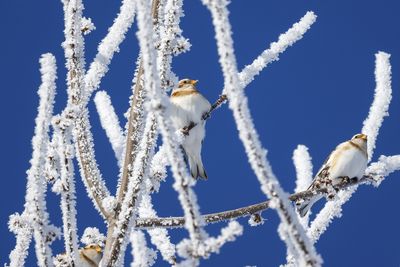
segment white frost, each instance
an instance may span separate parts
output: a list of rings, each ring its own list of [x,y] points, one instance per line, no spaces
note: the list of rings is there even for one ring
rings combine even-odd
[[[133,261],[131,265],[131,267],[145,267],[152,266],[157,258],[157,254],[154,250],[147,247],[145,236],[143,232],[139,230],[134,230],[136,231],[132,231],[130,236],[130,240],[132,247],[132,251]]]
[[[117,160],[120,167],[122,166],[123,162],[122,163],[123,154],[126,138],[120,125],[118,117],[111,102],[110,96],[104,91],[100,91],[95,94],[94,100],[98,114],[99,114],[101,124],[111,144]]]

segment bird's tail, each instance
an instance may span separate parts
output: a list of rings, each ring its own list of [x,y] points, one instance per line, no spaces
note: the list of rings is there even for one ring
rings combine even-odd
[[[189,164],[190,172],[193,178],[198,179],[196,178],[200,177],[205,180],[209,179],[208,178],[204,167],[201,158],[201,156],[195,157],[188,155]]]
[[[310,199],[306,200],[300,200],[296,201],[296,208],[300,216],[303,217],[306,215],[313,205],[316,202],[323,196],[315,196]]]

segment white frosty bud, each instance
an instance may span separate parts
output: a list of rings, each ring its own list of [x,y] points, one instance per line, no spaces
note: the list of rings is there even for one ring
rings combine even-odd
[[[254,214],[252,214],[249,219],[248,222],[250,226],[255,227],[253,226],[258,226],[264,224],[264,220],[261,215],[262,214],[256,213]]]
[[[15,234],[19,234],[18,233],[21,229],[22,228],[27,228],[29,224],[29,222],[25,216],[18,213],[15,213],[9,216],[9,218],[8,227],[11,232]]]
[[[64,189],[62,181],[59,179],[57,179],[54,183],[52,187],[52,191],[57,194],[58,194],[58,195],[62,193]]]
[[[81,241],[84,245],[95,244],[99,245],[100,247],[104,247],[105,237],[102,233],[99,232],[98,228],[94,227],[87,227],[85,230],[81,239]]]
[[[60,228],[57,227],[53,225],[49,225],[46,230],[46,241],[47,243],[51,243],[57,239],[60,239],[62,235]]]
[[[96,28],[94,24],[91,19],[92,18],[87,18],[83,17],[81,21],[81,30],[84,35],[86,35],[90,33],[92,31],[96,29]]]

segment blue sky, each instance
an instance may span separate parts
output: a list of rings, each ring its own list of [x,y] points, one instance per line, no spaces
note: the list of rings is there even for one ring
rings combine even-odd
[[[287,50],[278,61],[272,64],[246,89],[252,114],[263,145],[269,150],[268,158],[285,191],[293,192],[295,172],[291,158],[293,149],[299,144],[308,145],[312,157],[315,172],[335,146],[360,131],[373,98],[374,82],[374,54],[380,50],[391,53],[393,98],[388,117],[381,128],[374,156],[399,154],[400,108],[399,80],[400,54],[399,2],[394,0],[380,1],[254,1],[234,1],[230,6],[234,40],[239,70],[248,64],[273,41],[310,9],[318,15],[317,21],[303,39]],[[2,241],[0,248],[0,263],[8,262],[8,254],[16,243],[13,235],[8,232],[6,223],[10,214],[23,209],[27,170],[31,153],[31,141],[38,102],[36,91],[40,83],[38,59],[42,53],[51,52],[55,54],[58,64],[58,80],[56,113],[64,108],[66,99],[64,58],[61,43],[63,39],[63,16],[61,2],[45,0],[41,1],[0,1],[0,8],[3,14],[0,18],[2,32],[0,73],[2,82],[1,113],[3,117],[1,136],[1,164],[3,185],[1,189],[0,234]],[[317,247],[327,266],[400,266],[400,217],[397,194],[400,187],[400,173],[394,173],[378,189],[363,185],[344,208],[343,217],[336,220],[318,242]],[[249,205],[265,199],[249,166],[229,109],[225,106],[213,114],[207,125],[207,134],[203,149],[203,158],[209,177],[207,182],[199,182],[196,186],[202,213],[208,213]],[[183,34],[193,43],[191,51],[176,58],[172,68],[181,78],[188,77],[199,80],[199,89],[212,102],[218,97],[223,83],[209,11],[199,1],[187,0],[184,7],[186,14],[182,21]],[[220,254],[202,262],[202,266],[277,266],[285,262],[285,248],[276,231],[278,219],[274,211],[263,212],[266,224],[255,228],[248,226],[245,219],[238,220],[245,225],[245,234],[234,243],[230,243],[223,247]],[[123,123],[123,114],[128,107],[128,97],[138,49],[134,26],[110,66],[110,71],[101,84],[101,89],[107,90]],[[119,9],[119,1],[86,1],[85,16],[92,18],[98,29],[86,37],[87,63],[91,62],[96,52],[96,48]],[[89,104],[99,164],[111,192],[115,192],[118,171],[111,148],[99,123],[93,103]],[[87,226],[96,226],[104,231],[104,225],[87,197],[81,181],[77,176],[79,228],[80,235]],[[173,178],[169,177],[154,198],[155,206],[162,216],[182,214],[175,192],[171,187]],[[48,197],[52,223],[61,225],[59,198],[49,191]],[[172,230],[173,241],[178,241],[187,233],[183,230]],[[37,265],[32,248],[26,266]],[[214,236],[224,224],[206,227]],[[53,249],[59,253],[62,248],[59,240]],[[156,266],[165,266],[160,260]]]

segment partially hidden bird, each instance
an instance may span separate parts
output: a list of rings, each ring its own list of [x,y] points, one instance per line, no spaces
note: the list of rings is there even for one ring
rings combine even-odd
[[[182,129],[185,135],[182,146],[186,159],[189,165],[191,176],[196,179],[199,177],[203,179],[207,179],[207,174],[203,164],[201,155],[202,143],[205,136],[205,120],[202,119],[204,114],[210,110],[211,106],[210,102],[196,89],[197,80],[185,79],[179,80],[179,82],[177,87],[172,91],[170,98],[171,105],[170,114],[171,119],[176,130]],[[187,132],[188,126],[195,126],[188,131]]]
[[[102,258],[102,250],[101,246],[98,245],[93,243],[79,249],[79,258],[76,259],[75,266],[84,267],[98,267],[100,262]],[[53,262],[55,267],[67,267],[71,266],[71,263],[65,252],[54,257],[54,262]]]
[[[325,186],[334,186],[340,183],[345,179],[359,179],[363,177],[368,161],[367,139],[367,135],[363,134],[356,134],[349,140],[338,145],[334,151],[332,151],[316,175],[313,181],[307,190],[312,190],[322,188]],[[315,202],[316,202],[323,197],[321,194],[317,194],[310,199],[296,201],[296,208],[302,218],[305,216]]]
[[[100,265],[99,264],[102,258],[102,249],[99,245],[95,244],[91,244],[79,250],[80,258],[81,262],[83,263],[81,267],[88,266],[92,267],[96,267]]]

